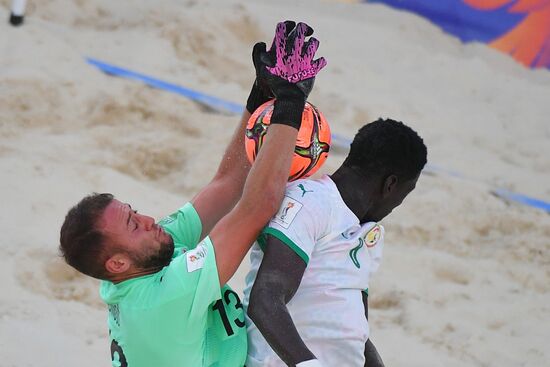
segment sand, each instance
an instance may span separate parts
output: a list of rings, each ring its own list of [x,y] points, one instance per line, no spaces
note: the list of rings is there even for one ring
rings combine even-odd
[[[65,265],[57,253],[59,229],[67,210],[87,193],[108,191],[158,219],[190,199],[211,178],[239,116],[215,114],[182,97],[102,74],[83,61],[85,56],[95,57],[239,103],[244,103],[254,76],[250,58],[251,47],[256,40],[270,41],[277,20],[302,19],[313,25],[321,42],[320,52],[330,63],[318,78],[310,100],[322,110],[336,133],[350,138],[361,125],[380,116],[404,120],[426,139],[431,166],[461,173],[462,179],[445,173],[423,174],[412,195],[386,221],[386,249],[381,269],[371,285],[371,336],[388,366],[544,366],[550,361],[550,214],[500,200],[489,193],[498,186],[550,201],[550,70],[527,70],[508,57],[481,44],[463,44],[420,17],[381,6],[332,1],[171,1],[45,0],[28,4],[26,23],[18,29],[0,21],[0,234],[0,366],[110,366],[105,309],[97,295],[97,281],[83,277]],[[345,156],[334,151],[321,171],[331,173]],[[248,264],[246,260],[231,284],[240,291]],[[0,0],[0,20],[9,17],[9,0]]]

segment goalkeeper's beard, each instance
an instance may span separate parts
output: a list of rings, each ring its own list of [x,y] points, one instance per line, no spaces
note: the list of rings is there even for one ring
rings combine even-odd
[[[158,249],[153,251],[149,250],[144,253],[140,254],[133,253],[129,255],[137,268],[148,270],[159,270],[168,265],[171,261],[173,256],[174,250],[174,243],[171,237],[170,240],[161,243]]]

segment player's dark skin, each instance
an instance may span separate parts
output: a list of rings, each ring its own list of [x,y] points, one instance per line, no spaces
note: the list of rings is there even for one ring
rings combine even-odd
[[[268,235],[262,262],[259,268],[255,282],[251,291],[248,314],[272,348],[287,365],[292,366],[315,357],[300,336],[289,313],[286,305],[296,293],[306,269],[306,263],[288,246],[273,236]],[[414,189],[418,176],[413,179],[400,181],[397,175],[393,174],[365,176],[350,168],[342,166],[331,177],[337,187],[344,202],[359,219],[361,223],[379,221],[391,212]],[[385,366],[370,338],[365,345],[365,366],[380,367]],[[368,320],[368,295],[362,292],[365,309],[365,316]]]

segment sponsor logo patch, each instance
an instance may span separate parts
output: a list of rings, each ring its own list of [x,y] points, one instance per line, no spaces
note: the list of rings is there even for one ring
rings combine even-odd
[[[185,253],[187,265],[188,272],[192,272],[202,268],[204,264],[208,251],[206,246],[202,242],[194,249]]]
[[[306,193],[310,192],[313,192],[313,190],[307,190],[304,186],[303,184],[298,184],[297,187],[301,189],[299,190],[302,190],[302,198]]]
[[[279,210],[273,219],[274,222],[280,225],[284,228],[289,228],[290,224],[292,223],[296,216],[303,206],[304,205],[294,199],[285,196],[283,201]]]

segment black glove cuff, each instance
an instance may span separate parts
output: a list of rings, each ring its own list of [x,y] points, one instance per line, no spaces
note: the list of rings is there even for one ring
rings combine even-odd
[[[305,106],[305,100],[295,100],[297,99],[288,100],[276,99],[274,103],[274,109],[270,121],[271,124],[282,124],[290,126],[295,128],[299,130],[301,124],[303,111]]]
[[[246,108],[248,112],[252,114],[257,108],[270,99],[270,97],[265,94],[260,86],[255,82],[254,82],[247,101]]]

